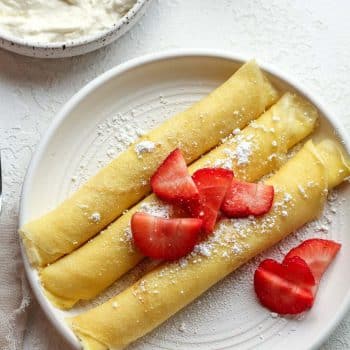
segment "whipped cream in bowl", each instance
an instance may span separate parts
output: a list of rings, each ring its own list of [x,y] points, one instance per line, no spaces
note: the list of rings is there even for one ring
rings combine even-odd
[[[108,44],[122,35],[140,18],[150,0],[0,0],[0,47],[25,55],[41,57],[64,57],[78,55],[91,51]]]

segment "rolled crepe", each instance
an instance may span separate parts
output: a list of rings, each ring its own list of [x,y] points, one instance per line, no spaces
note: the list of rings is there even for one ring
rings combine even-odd
[[[255,62],[251,61],[242,66],[232,77],[206,97],[185,111],[176,115],[145,135],[94,176],[74,194],[55,209],[42,217],[23,226],[20,230],[30,261],[35,265],[44,266],[73,251],[100,231],[108,224],[121,215],[123,211],[137,202],[150,191],[149,179],[159,164],[159,159],[164,159],[174,148],[178,147],[182,149],[187,163],[190,163],[218,144],[222,138],[227,136],[236,128],[242,128],[257,117],[278,98],[277,92],[265,77]]]
[[[143,258],[142,254],[135,249],[130,241],[130,220],[135,211],[147,211],[157,215],[164,214],[165,209],[170,208],[159,202],[153,194],[126,213],[99,235],[79,249],[47,267],[41,271],[41,281],[48,297],[55,305],[61,308],[69,308],[80,299],[87,300],[93,298],[133,267]],[[233,169],[236,177],[249,181],[254,181],[278,168],[289,149],[313,131],[317,118],[317,112],[315,108],[298,96],[287,93],[269,110],[234,137],[226,140],[223,144],[194,163],[189,168],[191,173],[206,166],[218,166]]]
[[[199,296],[218,281],[250,259],[278,242],[287,235],[311,220],[315,219],[322,209],[328,189],[335,186],[350,174],[349,163],[344,163],[343,155],[333,141],[328,140],[317,147],[310,141],[272,177],[265,182],[274,186],[276,194],[272,210],[263,217],[251,219],[227,219],[218,224],[213,235],[206,241],[202,243],[187,257],[178,262],[166,263],[147,274],[132,286],[107,302],[82,314],[67,320],[69,324],[82,343],[85,350],[123,349],[127,345],[152,330]]]

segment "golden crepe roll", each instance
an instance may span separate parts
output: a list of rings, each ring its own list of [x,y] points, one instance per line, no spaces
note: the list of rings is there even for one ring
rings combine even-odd
[[[121,215],[123,211],[137,202],[150,191],[149,179],[159,164],[159,159],[164,159],[175,147],[181,147],[188,164],[218,144],[222,138],[227,136],[236,128],[242,128],[255,119],[277,100],[278,93],[265,77],[255,62],[251,61],[242,66],[232,77],[206,97],[185,111],[176,115],[145,135],[94,176],[74,194],[55,209],[42,217],[26,224],[19,231],[23,239],[31,263],[35,265],[44,266],[71,252],[88,240],[116,218]],[[150,152],[146,152],[141,155],[137,153],[135,147],[142,141],[149,141],[155,148]]]
[[[143,257],[139,252],[135,250],[130,241],[130,219],[135,211],[148,211],[152,213],[158,210],[163,210],[170,207],[161,203],[152,194],[117,220],[99,235],[79,249],[47,267],[41,271],[41,281],[48,297],[55,305],[61,308],[69,308],[80,299],[87,300],[94,297],[110,285],[126,272],[136,265]],[[289,149],[312,132],[316,124],[317,112],[313,106],[297,96],[287,93],[273,106],[259,118],[235,136],[191,165],[189,169],[191,173],[206,166],[218,166],[233,169],[236,177],[249,181],[254,181],[278,168]]]
[[[213,285],[253,257],[277,243],[287,235],[318,216],[324,205],[327,190],[337,185],[350,174],[349,162],[345,161],[338,146],[332,141],[327,140],[316,146],[310,141],[272,177],[265,182],[274,186],[276,193],[273,207],[269,213],[261,217],[252,219],[227,219],[218,224],[213,235],[197,247],[196,251],[177,262],[165,263],[143,277],[135,284],[107,302],[86,312],[66,320],[81,341],[85,350],[94,350],[121,349],[152,330],[199,296]],[[207,253],[201,255],[202,250]],[[201,250],[201,246],[206,248]]]

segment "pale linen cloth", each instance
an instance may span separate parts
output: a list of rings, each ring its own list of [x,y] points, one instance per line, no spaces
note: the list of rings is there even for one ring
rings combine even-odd
[[[25,276],[24,269],[20,252],[19,237],[17,233],[19,200],[22,182],[26,167],[23,164],[18,157],[20,153],[10,151],[4,147],[0,139],[0,146],[3,150],[1,155],[2,159],[3,191],[3,207],[0,216],[0,350],[20,350],[24,349],[33,350],[67,350],[71,348],[68,346],[46,318],[35,299],[32,295]],[[25,333],[27,335],[25,345],[24,338]],[[27,157],[25,163],[27,163],[30,157]]]
[[[0,281],[1,285],[0,292],[0,349],[16,350],[21,349],[21,347],[26,319],[26,309],[30,303],[30,299],[23,272],[21,260],[18,247],[18,237],[16,233],[16,217],[10,218],[6,218],[6,223],[3,223],[5,214],[1,216],[0,236]]]
[[[20,251],[19,236],[17,232],[20,194],[25,172],[32,153],[41,134],[30,134],[17,128],[4,130],[0,122],[0,143],[2,166],[3,188],[3,200],[2,211],[0,215],[0,350],[69,350],[70,348],[46,318],[35,299],[32,295],[25,274]],[[23,341],[26,334],[26,342]]]

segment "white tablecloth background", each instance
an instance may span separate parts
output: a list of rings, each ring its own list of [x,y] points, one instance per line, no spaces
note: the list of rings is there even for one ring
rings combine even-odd
[[[154,0],[146,14],[134,28],[117,42],[99,51],[80,57],[61,60],[42,60],[23,57],[0,50],[0,145],[4,170],[5,207],[1,217],[0,240],[0,349],[59,350],[68,349],[46,319],[35,300],[31,300],[28,290],[23,282],[16,230],[21,184],[33,150],[57,112],[72,95],[93,78],[120,63],[137,56],[166,49],[191,48],[223,49],[267,62],[294,77],[313,93],[321,97],[325,105],[337,114],[350,132],[350,0],[344,0],[200,0]],[[322,349],[350,349],[350,312]]]

